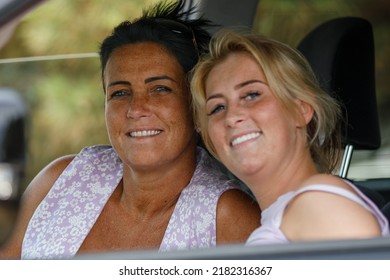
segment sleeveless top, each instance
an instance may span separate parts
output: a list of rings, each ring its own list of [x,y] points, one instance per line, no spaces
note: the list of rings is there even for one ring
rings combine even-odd
[[[123,164],[114,150],[111,146],[101,145],[84,148],[67,167],[57,180],[35,211],[28,225],[22,245],[21,259],[48,259],[71,258],[77,253],[81,245],[98,218],[107,201],[122,178],[123,170]],[[219,198],[227,189],[239,188],[238,182],[229,178],[220,170],[217,162],[210,157],[204,149],[198,147],[196,169],[190,182],[182,191],[169,222],[159,249],[160,252],[196,248],[206,248],[216,245],[216,211]]]
[[[389,234],[389,226],[388,221],[383,214],[374,203],[361,192],[358,188],[348,181],[344,181],[356,191],[357,195],[350,191],[341,188],[328,185],[315,185],[304,187],[296,191],[289,192],[281,196],[271,205],[266,209],[262,211],[261,226],[258,228],[251,234],[246,242],[246,245],[255,245],[291,243],[280,229],[280,227],[285,209],[292,199],[303,192],[312,191],[320,191],[327,192],[339,195],[354,201],[362,206],[375,216],[380,226],[382,236],[385,236]]]

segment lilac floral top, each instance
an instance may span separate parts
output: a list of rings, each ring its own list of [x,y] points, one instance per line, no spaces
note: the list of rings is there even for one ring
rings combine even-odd
[[[100,145],[84,148],[67,167],[57,180],[47,195],[38,206],[29,223],[22,245],[22,259],[48,259],[71,258],[77,253],[81,245],[98,218],[107,201],[122,178],[122,163],[111,146]],[[202,148],[198,147],[197,166],[191,181],[182,192],[171,217],[159,249],[160,252],[185,249],[210,247],[216,245],[216,210],[219,197],[228,189],[239,188],[237,181],[230,179],[220,171],[218,165]]]
[[[261,226],[254,231],[247,240],[246,245],[257,245],[290,243],[290,242],[281,230],[280,227],[285,209],[292,199],[303,192],[310,191],[321,191],[336,194],[352,200],[361,205],[375,216],[381,229],[381,236],[389,236],[389,225],[387,220],[383,214],[373,202],[355,186],[351,183],[345,180],[345,182],[351,186],[355,190],[358,195],[350,191],[338,187],[327,185],[313,185],[302,188],[296,191],[289,192],[281,196],[272,204],[269,207],[262,211],[261,222]]]

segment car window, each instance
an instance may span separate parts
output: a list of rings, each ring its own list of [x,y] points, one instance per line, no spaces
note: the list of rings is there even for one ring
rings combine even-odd
[[[0,87],[13,89],[24,99],[28,112],[28,116],[26,121],[28,153],[24,186],[49,162],[61,155],[78,153],[83,146],[100,143],[104,144],[108,142],[104,120],[104,97],[100,77],[100,64],[97,54],[99,43],[104,37],[108,35],[112,28],[124,19],[131,19],[140,15],[143,8],[157,1],[151,0],[128,1],[124,0],[113,1],[80,1],[52,0],[45,2],[30,12],[20,20],[8,42],[0,50]]]
[[[85,146],[108,143],[104,119],[104,99],[100,76],[100,67],[97,52],[100,42],[110,31],[116,25],[124,19],[131,19],[138,16],[143,8],[160,0],[110,0],[86,1],[50,0],[37,7],[12,26],[9,41],[0,43],[0,95],[4,92],[12,92],[16,99],[23,102],[23,116],[26,122],[26,162],[22,186],[22,190],[40,170],[52,160],[62,155],[77,153]],[[253,25],[254,31],[265,34],[292,45],[296,46],[305,35],[316,26],[329,19],[344,16],[357,16],[366,18],[373,24],[376,51],[376,88],[381,130],[382,145],[380,149],[372,151],[355,151],[348,177],[359,180],[370,178],[390,178],[390,110],[390,86],[388,79],[390,68],[390,55],[388,48],[390,38],[388,34],[390,22],[390,5],[383,1],[359,0],[308,0],[304,1],[290,0],[260,0]],[[286,259],[291,258],[302,259],[302,255],[312,259],[336,258],[355,259],[389,259],[389,242],[382,239],[374,239],[352,242],[315,243],[312,248],[309,244],[289,244],[288,247],[272,246],[259,250],[255,248],[238,248],[233,246],[212,251],[206,258],[257,259],[273,258]],[[80,256],[78,258],[97,259],[120,258],[125,259],[142,258],[142,252],[108,252],[108,255]],[[190,252],[180,252],[161,257],[179,259],[205,258],[204,251],[197,254]],[[0,166],[0,176],[10,174],[8,167]],[[145,252],[145,258],[156,259],[156,255],[151,252]],[[15,220],[15,216],[9,216],[6,221]],[[7,192],[0,192],[0,197],[10,194]],[[0,113],[5,108],[0,103]],[[0,130],[0,140],[4,130]],[[345,248],[340,255],[340,247]]]

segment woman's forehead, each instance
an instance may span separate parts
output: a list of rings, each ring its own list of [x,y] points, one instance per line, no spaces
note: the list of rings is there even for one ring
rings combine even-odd
[[[130,74],[153,73],[157,75],[167,75],[176,77],[176,79],[184,79],[185,73],[175,57],[162,46],[155,43],[137,43],[135,44],[129,44],[116,49],[111,55],[105,67],[105,74],[104,76],[122,73],[125,74]]]

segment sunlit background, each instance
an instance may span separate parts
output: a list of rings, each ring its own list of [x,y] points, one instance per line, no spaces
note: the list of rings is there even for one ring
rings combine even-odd
[[[24,186],[46,165],[55,158],[70,153],[78,153],[84,146],[96,144],[108,143],[104,119],[104,100],[100,77],[100,65],[96,54],[100,43],[110,32],[112,28],[125,19],[134,19],[140,15],[142,9],[158,1],[154,0],[82,0],[49,0],[22,19],[11,39],[0,51],[0,86],[13,88],[23,96],[28,108],[27,139],[27,166]],[[344,16],[358,16],[368,19],[373,25],[376,50],[376,72],[377,94],[382,134],[382,147],[379,151],[355,152],[353,166],[349,174],[352,178],[369,177],[390,177],[390,111],[390,88],[389,84],[390,68],[389,37],[390,15],[390,1],[386,0],[261,0],[253,27],[256,32],[263,33],[294,46],[313,28],[328,19]],[[70,54],[75,58],[17,62],[8,61],[5,59]],[[87,56],[80,59],[79,54]]]

